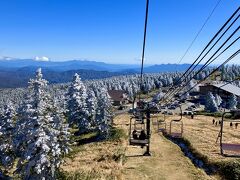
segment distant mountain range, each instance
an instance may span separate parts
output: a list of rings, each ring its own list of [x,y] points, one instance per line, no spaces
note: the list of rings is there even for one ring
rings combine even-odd
[[[75,60],[59,62],[51,61],[42,61],[30,59],[5,59],[0,61],[0,88],[9,88],[22,87],[27,86],[27,83],[30,78],[34,77],[34,73],[37,68],[41,67],[43,71],[44,77],[51,83],[63,83],[71,81],[73,76],[77,71],[80,75],[83,80],[92,79],[97,79],[110,77],[114,76],[131,74],[135,74],[140,72],[140,65],[114,64],[108,64],[103,62],[89,61]],[[189,66],[189,64],[182,64],[178,65],[174,64],[161,64],[159,65],[147,65],[143,68],[145,73],[150,73],[169,72],[182,71],[186,70]]]
[[[76,60],[64,61],[60,62],[54,61],[39,61],[31,59],[15,59],[7,60],[3,59],[5,60],[0,60],[0,68],[15,69],[31,66],[32,67],[37,67],[48,68],[49,70],[60,71],[76,70],[81,69],[91,70],[104,71],[115,72],[130,69],[138,68],[141,65],[134,65],[114,64],[109,64],[102,62],[90,61]]]

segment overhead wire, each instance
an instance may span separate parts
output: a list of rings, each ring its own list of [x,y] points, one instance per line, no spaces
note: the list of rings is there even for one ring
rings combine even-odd
[[[182,79],[186,80],[187,78],[200,63],[206,56],[216,45],[220,40],[232,26],[238,19],[240,15],[237,16],[234,20],[223,33],[212,46],[199,61],[198,59],[201,57],[203,53],[213,41],[226,26],[236,14],[239,10],[239,7],[228,20],[222,27],[215,35],[212,39],[204,49],[193,63],[183,75],[177,80],[176,85],[179,81],[183,81]],[[168,97],[175,93],[176,89],[176,88],[171,91],[165,94],[165,96],[161,99],[163,100],[166,96]],[[239,30],[239,26],[234,32],[233,34],[234,34]],[[226,43],[224,43],[219,50],[223,47]],[[170,89],[174,87],[172,86],[171,86]],[[199,62],[196,64],[195,64],[197,61]],[[193,66],[194,66],[194,68],[192,68]],[[229,37],[228,40],[230,39]],[[208,61],[209,62],[211,59]]]
[[[204,48],[199,55],[195,60],[189,67],[181,76],[175,83],[174,82],[170,88],[171,90],[174,86],[174,84],[179,84],[177,83],[181,82],[182,78],[184,78],[186,75],[194,65],[197,61],[199,61],[198,65],[202,60],[203,59],[199,60],[199,59],[207,49],[217,37],[223,30],[234,17],[238,12],[239,12],[240,8],[239,6],[237,9],[224,24],[218,31],[214,36],[208,43]],[[162,100],[168,95],[170,95],[168,94],[173,92],[171,91],[169,91],[169,92],[165,94],[162,98]],[[236,22],[236,21],[239,17],[238,15],[238,17],[232,22]],[[233,23],[232,23],[228,29],[231,27]],[[222,37],[218,40],[219,41]],[[226,33],[225,31],[224,35]],[[196,68],[196,67],[197,66],[193,67]],[[214,46],[211,48],[212,49]]]
[[[144,31],[144,35],[143,42],[142,51],[141,66],[140,82],[139,85],[140,91],[139,95],[139,99],[140,101],[140,96],[142,88],[143,82],[143,71],[144,65],[145,51],[146,41],[147,29],[148,17],[149,1],[150,0],[146,0],[146,11],[145,16]]]
[[[212,59],[218,52],[226,43],[237,31],[234,31],[230,36],[222,45],[205,63],[191,78],[180,87],[179,87],[180,89],[173,90],[173,93],[169,95],[166,99],[168,99],[168,98],[173,96],[173,94],[176,94],[182,90],[189,84],[191,80],[195,78],[199,73],[205,69],[212,63],[221,55],[240,39],[240,36],[239,36],[229,45],[221,52],[213,59]],[[239,26],[238,28],[235,30],[239,30]]]
[[[216,72],[222,67],[226,64],[231,60],[237,56],[240,52],[240,49],[239,49],[235,52],[228,58],[220,65],[216,68],[214,70],[201,80],[192,87],[182,94],[182,96],[186,95],[188,93],[193,89],[199,84],[206,80],[206,79],[212,75]]]
[[[236,27],[236,29],[218,49],[214,53],[204,64],[194,75],[194,76],[190,78],[191,79],[184,83],[186,84],[182,86],[180,90],[177,90],[178,92],[180,91],[193,79],[203,70],[212,63],[224,52],[228,49],[235,43],[240,39],[240,36],[237,38],[220,53],[217,57],[213,59],[213,58],[224,46],[233,36],[233,35],[237,33],[240,28],[240,27],[239,25],[237,29]],[[171,95],[169,95],[170,97],[173,93],[177,92],[176,91],[175,89]],[[186,78],[183,80],[187,80],[187,76]]]
[[[205,27],[207,23],[210,19],[218,6],[220,4],[221,0],[218,0],[216,4],[206,19],[199,30],[190,44],[186,50],[183,55],[180,59],[177,64],[181,64],[180,63],[184,58],[191,48],[198,37],[202,31],[204,27]]]

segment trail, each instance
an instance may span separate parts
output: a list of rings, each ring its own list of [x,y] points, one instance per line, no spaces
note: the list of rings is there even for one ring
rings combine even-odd
[[[218,178],[207,175],[203,170],[196,167],[192,164],[191,160],[185,157],[183,153],[179,147],[161,135],[156,132],[156,128],[152,127],[151,144],[150,148],[152,156],[148,157],[141,156],[145,150],[140,147],[129,146],[127,141],[126,144],[126,155],[127,159],[123,166],[123,179],[142,179],[165,180],[169,180],[204,179],[202,180],[211,179],[218,179]],[[124,129],[127,134],[129,120],[129,116],[125,114],[117,116],[114,121],[117,126]]]

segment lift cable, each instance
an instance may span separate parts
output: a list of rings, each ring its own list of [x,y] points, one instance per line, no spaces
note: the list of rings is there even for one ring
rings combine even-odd
[[[174,90],[174,93],[177,93],[184,89],[188,84],[193,79],[202,71],[205,69],[212,63],[221,55],[240,39],[240,36],[239,36],[229,45],[213,59],[212,59],[221,49],[240,28],[240,25],[229,37],[218,49],[205,63],[193,76],[194,77],[191,77],[187,82],[186,81],[184,85],[179,88],[181,89]],[[173,95],[169,95],[166,99],[174,95],[172,94]]]
[[[176,64],[179,65],[189,51],[190,49],[193,45],[196,40],[202,31],[203,29],[206,25],[215,11],[219,4],[220,4],[221,0],[218,0],[216,4],[209,15],[206,19],[205,21],[199,30],[190,44],[183,55],[180,59],[178,63]]]
[[[145,50],[146,39],[147,31],[148,15],[149,4],[149,0],[147,0],[146,3],[146,12],[145,17],[144,32],[144,36],[142,49],[142,53],[141,66],[140,82],[139,85],[140,91],[139,96],[139,101],[140,99],[140,95],[142,91],[141,90],[142,90],[143,80],[143,70],[144,66]]]
[[[219,54],[216,58],[212,59],[217,53],[229,40],[239,29],[239,27],[238,27],[221,46],[211,57],[197,72],[194,76],[195,78],[196,76],[196,75],[200,73],[203,69],[217,59],[217,57],[218,57],[236,42],[239,38],[239,37],[235,40],[223,51]],[[187,80],[188,76],[190,76],[192,72],[193,74],[194,69],[198,66],[200,62],[198,62],[195,66],[187,75],[182,81],[183,81]],[[210,51],[216,44],[220,39],[222,36],[218,39],[218,40],[209,50],[202,58],[201,61],[203,60]],[[169,93],[168,97],[174,94],[177,89],[174,89],[173,91]],[[228,31],[225,31],[223,35],[227,32]],[[240,16],[239,14],[238,18]],[[192,78],[193,80],[193,77]]]
[[[189,80],[182,86],[180,90],[176,89],[175,89],[170,93],[166,99],[173,95],[174,94],[180,91],[185,87],[186,87],[189,82],[197,76],[195,75],[197,75],[208,66],[213,62],[222,54],[227,50],[240,39],[240,36],[237,38],[229,45],[220,53],[214,58],[214,57],[224,46],[233,36],[233,35],[237,33],[240,28],[240,26],[237,26],[239,27],[235,29],[235,30],[219,48],[215,52],[204,64],[194,75],[194,76],[189,79],[191,80]],[[184,81],[187,80],[187,76],[186,78],[185,76]],[[190,75],[189,73],[188,75]]]
[[[234,53],[226,60],[220,65],[216,68],[209,74],[203,79],[201,80],[188,90],[182,94],[182,96],[186,95],[188,93],[199,84],[206,80],[206,79],[212,75],[216,72],[218,71],[226,64],[231,60],[237,56],[240,52],[240,49],[239,49]]]
[[[179,84],[177,83],[181,82],[181,80],[189,71],[199,59],[206,50],[210,45],[227,25],[234,17],[238,12],[239,12],[240,8],[239,6],[237,9],[231,16],[218,31],[205,47],[200,54],[195,60],[189,67],[181,76],[175,83],[173,83],[171,87],[170,88],[170,89],[174,87],[174,84]],[[171,91],[167,93],[161,98],[164,99],[170,92],[171,94]],[[235,20],[236,22],[236,19]]]

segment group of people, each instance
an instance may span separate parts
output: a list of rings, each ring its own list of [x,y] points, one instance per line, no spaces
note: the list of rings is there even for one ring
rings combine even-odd
[[[213,126],[215,123],[215,126],[220,125],[221,125],[222,121],[221,123],[221,120],[217,121],[214,119],[212,120]],[[230,127],[233,127],[233,123],[231,121],[230,123]],[[235,123],[235,127],[237,130],[238,124],[238,123]]]
[[[140,134],[139,136],[137,130],[134,129],[132,133],[133,140],[134,139],[144,140],[147,139],[147,136],[144,130],[141,130]]]
[[[221,120],[218,121],[214,119],[212,120],[213,126],[215,123],[215,126],[220,125],[221,125]]]

